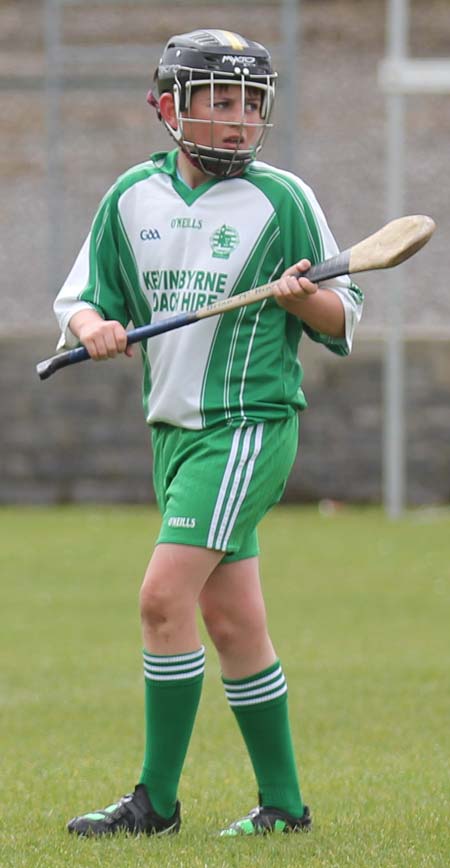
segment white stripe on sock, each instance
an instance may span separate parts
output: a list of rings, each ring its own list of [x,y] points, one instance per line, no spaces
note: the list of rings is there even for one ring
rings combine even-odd
[[[201,645],[201,648],[197,651],[179,655],[161,656],[163,655],[154,655],[144,649],[143,653],[144,659],[151,663],[157,664],[170,663],[181,663],[196,659],[205,656],[205,647]]]
[[[252,705],[273,700],[281,696],[287,692],[287,687],[286,682],[283,687],[279,690],[275,692],[265,696],[259,696],[258,698],[243,700],[228,700],[231,707]]]
[[[235,692],[226,688],[226,695],[229,701],[256,696],[263,696],[263,701],[267,701],[265,695],[286,684],[284,675],[282,673],[281,676],[275,681],[263,687],[251,690]]]
[[[247,681],[242,684],[237,684],[225,681],[224,682],[225,691],[231,690],[236,691],[244,691],[248,689],[252,689],[264,684],[273,679],[279,677],[283,672],[280,664],[274,671],[264,676],[255,678],[251,681]]]
[[[143,652],[144,672],[146,678],[150,680],[163,681],[171,681],[182,680],[195,677],[203,673],[205,668],[205,649],[203,645],[199,651],[181,655],[165,656],[152,655],[145,651]]]
[[[176,675],[173,674],[169,675],[161,675],[149,672],[144,668],[145,677],[149,680],[162,681],[176,681],[195,677],[204,673],[204,665],[199,668],[189,672],[180,673]]]
[[[186,664],[176,664],[172,666],[158,666],[153,664],[149,664],[145,659],[144,661],[144,667],[150,672],[159,672],[163,673],[188,671],[196,668],[204,663],[204,659],[200,659]]]

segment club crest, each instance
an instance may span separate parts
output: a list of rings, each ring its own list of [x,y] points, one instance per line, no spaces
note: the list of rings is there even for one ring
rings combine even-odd
[[[210,237],[210,241],[213,259],[214,258],[228,259],[233,251],[237,248],[240,242],[239,234],[236,229],[230,226],[223,224],[223,225],[213,232],[213,233]]]

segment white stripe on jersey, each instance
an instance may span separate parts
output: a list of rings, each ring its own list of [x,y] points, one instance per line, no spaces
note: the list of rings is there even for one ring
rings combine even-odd
[[[276,181],[282,186],[291,194],[295,201],[304,218],[308,239],[315,254],[317,263],[324,258],[323,237],[323,223],[327,225],[322,211],[321,214],[322,219],[318,219],[318,214],[315,207],[320,207],[311,189],[294,176],[277,169],[276,177]],[[314,237],[310,229],[308,220],[306,218],[304,204],[302,198],[298,195],[294,184],[287,184],[287,178],[293,180],[303,191],[310,204],[312,213],[314,217],[320,240],[320,248],[318,251]],[[274,174],[260,169],[261,163],[255,163],[253,168],[257,168],[257,174],[273,179]],[[337,245],[335,245],[335,252],[338,253]],[[314,204],[310,201],[314,198]],[[285,173],[286,177],[282,177]]]
[[[107,223],[110,213],[110,205],[109,203],[105,210],[102,222],[96,241],[96,246],[97,254],[100,247],[104,234]],[[100,304],[100,283],[98,275],[98,260],[96,256],[95,283],[94,303],[98,305]]]
[[[231,375],[235,352],[239,336],[240,327],[246,312],[244,307],[239,311],[232,334],[224,380],[224,407],[226,418],[231,420],[232,416],[230,401],[230,393]],[[243,371],[239,397],[242,416],[242,424],[246,423],[246,419],[243,407],[243,399],[246,375],[247,370],[255,335],[261,312],[266,304],[265,300],[261,306],[257,315],[250,341]],[[277,240],[280,234],[279,227],[276,227],[268,241],[261,255],[260,262],[251,284],[250,288],[253,288],[259,284],[260,280],[260,271],[272,244]],[[282,263],[281,258],[267,281],[271,281]]]
[[[244,391],[246,380],[247,371],[250,359],[256,332],[261,314],[267,303],[267,299],[265,299],[261,305],[259,310],[255,318],[255,321],[248,347],[242,375],[241,387],[239,397],[240,406],[243,420],[247,421],[244,410]],[[282,264],[282,260],[281,258],[269,278],[269,282],[273,280],[274,276]],[[279,230],[273,237],[272,238],[279,234]]]
[[[238,312],[237,318],[233,330],[228,356],[224,379],[224,400],[223,400],[226,418],[231,421],[232,415],[230,404],[230,392],[231,376],[235,352],[238,340],[240,327],[246,311],[245,307],[242,307]]]
[[[310,242],[317,255],[318,261],[329,258],[339,253],[339,248],[329,227],[322,208],[313,190],[303,180],[292,173],[278,168],[274,171],[271,166],[261,161],[254,161],[252,168],[260,175],[277,181],[290,191],[303,215],[306,213],[303,202],[293,188],[297,187],[302,191],[310,206],[320,239],[321,248],[318,252],[307,220],[304,221]],[[345,316],[345,337],[349,352],[351,351],[355,329],[361,318],[362,312],[362,304],[356,304],[349,292],[351,281],[348,276],[341,276],[327,281],[327,287],[332,289],[339,297],[344,308]]]

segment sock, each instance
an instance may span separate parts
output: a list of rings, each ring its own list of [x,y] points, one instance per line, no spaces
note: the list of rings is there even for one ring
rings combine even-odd
[[[193,727],[202,688],[205,660],[205,650],[203,645],[198,651],[174,656],[160,656],[144,651],[146,740],[142,774],[139,782],[145,785],[154,808],[162,817],[170,818],[175,811],[178,786]]]
[[[223,679],[226,694],[230,705],[235,715],[247,747],[258,784],[261,805],[286,811],[296,817],[303,816],[303,807],[294,755],[288,716],[287,689],[286,681],[279,660],[270,667],[248,678],[237,680]]]

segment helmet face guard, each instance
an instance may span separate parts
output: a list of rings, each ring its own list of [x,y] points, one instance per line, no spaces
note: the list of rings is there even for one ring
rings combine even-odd
[[[163,119],[167,130],[192,163],[206,174],[221,178],[237,176],[253,161],[261,149],[268,131],[272,126],[270,119],[274,101],[276,73],[272,71],[270,57],[265,48],[257,43],[252,43],[226,31],[197,31],[170,40],[155,74],[158,94],[169,92],[173,95],[177,126],[175,130]],[[241,112],[239,121],[224,121],[213,118],[216,86],[239,88],[240,94]],[[195,87],[205,87],[209,88],[210,119],[192,117],[191,108],[193,92]],[[249,123],[246,119],[246,107],[249,91],[261,93],[260,120],[256,123]],[[219,148],[215,146],[217,135],[224,126],[236,129],[236,147]],[[196,124],[201,124],[202,131],[209,123],[210,135],[210,144],[196,144],[192,131]],[[240,148],[240,140],[244,131],[254,134],[256,129],[258,134],[249,148]],[[154,96],[149,94],[148,101],[158,107]],[[186,124],[187,120],[192,134],[187,137]]]
[[[220,73],[209,72],[205,77],[204,71],[180,69],[175,75],[174,96],[175,109],[178,127],[174,130],[166,124],[169,131],[183,150],[204,173],[220,177],[229,177],[241,173],[253,160],[262,148],[265,137],[272,125],[269,121],[274,99],[274,86],[271,80],[272,76],[261,77],[257,82],[254,77],[250,83],[243,71],[227,77]],[[213,119],[215,89],[217,85],[239,87],[240,94],[241,116],[239,121],[223,121]],[[216,131],[223,126],[234,128],[239,138],[245,129],[249,132],[259,131],[253,145],[248,149],[239,148],[239,141],[234,148],[217,148],[214,144]],[[209,121],[192,116],[191,105],[194,87],[208,87],[210,94],[211,117]],[[250,88],[261,92],[261,122],[249,124],[245,118],[245,108]],[[200,145],[185,136],[185,121],[189,121],[190,127],[200,124],[204,128],[209,123],[210,137],[210,145]],[[187,73],[188,79],[183,83],[180,73]],[[184,104],[185,110],[180,109]]]

